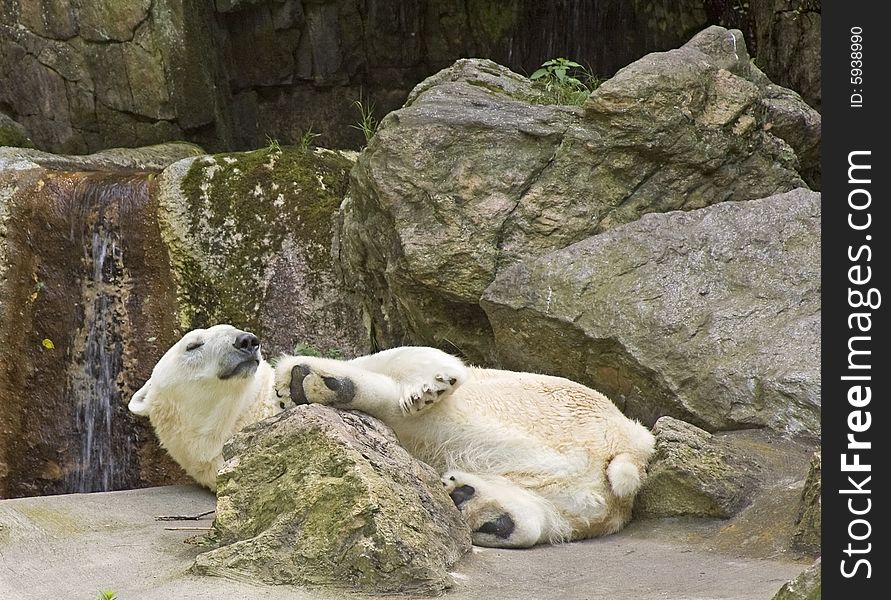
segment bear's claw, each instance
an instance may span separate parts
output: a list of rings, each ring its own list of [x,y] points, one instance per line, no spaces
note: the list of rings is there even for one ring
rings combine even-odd
[[[451,392],[457,381],[457,378],[449,374],[439,373],[434,376],[432,381],[416,384],[413,386],[409,386],[409,391],[403,397],[401,401],[401,407],[404,413],[415,413],[430,407]]]

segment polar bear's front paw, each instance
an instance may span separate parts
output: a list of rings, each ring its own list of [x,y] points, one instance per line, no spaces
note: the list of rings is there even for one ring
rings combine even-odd
[[[431,380],[417,383],[404,385],[400,401],[400,407],[404,413],[416,413],[426,409],[448,396],[455,389],[458,378],[453,374],[442,372],[436,374]]]
[[[349,403],[353,400],[356,391],[354,382],[348,377],[335,375],[321,363],[317,364],[313,362],[312,357],[304,357],[284,357],[277,364],[275,370],[275,390],[278,397],[284,399],[290,398],[297,405],[310,403],[337,404],[343,405]]]

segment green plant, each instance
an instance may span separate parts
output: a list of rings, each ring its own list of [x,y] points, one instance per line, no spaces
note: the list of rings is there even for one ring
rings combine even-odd
[[[369,101],[364,101],[360,93],[359,99],[355,100],[354,104],[359,112],[360,116],[360,120],[351,127],[362,132],[367,143],[371,140],[377,129],[378,123],[374,116],[374,103]]]
[[[109,590],[103,590],[99,592],[96,600],[117,600],[117,595],[115,591]]]
[[[304,152],[308,151],[313,142],[314,139],[319,137],[322,135],[312,131],[312,126],[310,125],[302,134],[298,143],[299,149]]]
[[[279,142],[276,138],[266,135],[267,149],[274,152],[281,152],[281,147]]]
[[[545,62],[530,77],[546,94],[551,102],[558,104],[565,104],[582,105],[587,98],[602,82],[586,68],[578,63],[565,58],[555,58]]]

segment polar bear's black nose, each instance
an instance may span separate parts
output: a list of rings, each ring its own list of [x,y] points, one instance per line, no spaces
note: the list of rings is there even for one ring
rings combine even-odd
[[[242,332],[236,338],[234,344],[235,348],[246,353],[251,353],[258,349],[260,344],[259,340],[253,333]]]

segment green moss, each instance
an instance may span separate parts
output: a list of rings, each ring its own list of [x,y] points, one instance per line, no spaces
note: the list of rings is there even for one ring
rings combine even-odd
[[[181,191],[185,200],[182,247],[189,247],[173,260],[177,270],[182,327],[186,329],[226,322],[249,328],[261,335],[259,316],[266,282],[275,257],[288,237],[296,240],[310,265],[326,270],[331,268],[330,248],[335,215],[346,191],[350,161],[335,153],[309,152],[291,147],[280,148],[276,146],[250,152],[219,154],[194,161],[181,183]],[[311,269],[306,277],[312,277],[316,269]]]
[[[12,128],[6,128],[0,127],[0,146],[18,147],[25,148],[33,148],[35,147],[32,141],[18,131]]]

